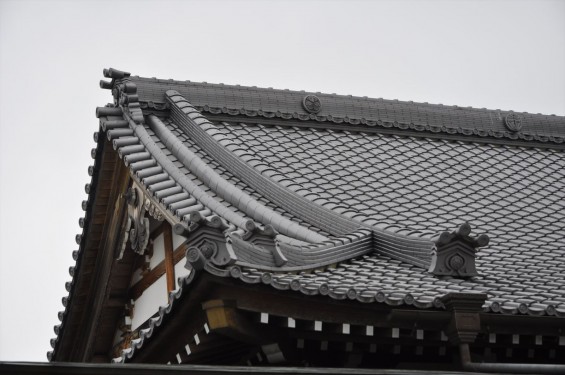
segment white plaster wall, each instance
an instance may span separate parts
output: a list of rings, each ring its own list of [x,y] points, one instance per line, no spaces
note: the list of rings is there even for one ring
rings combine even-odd
[[[180,236],[173,232],[173,250],[177,249],[185,240],[185,238],[181,236]]]
[[[154,314],[157,312],[159,307],[168,304],[168,295],[167,290],[166,275],[162,275],[159,279],[143,292],[143,294],[135,301],[134,308],[134,312],[132,320],[132,329],[136,329]]]
[[[164,236],[164,234],[160,234],[159,236],[154,239],[153,246],[153,255],[150,260],[150,269],[154,268],[161,262],[165,259]]]

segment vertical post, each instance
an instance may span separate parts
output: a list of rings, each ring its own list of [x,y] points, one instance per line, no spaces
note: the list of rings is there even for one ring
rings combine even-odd
[[[169,293],[175,289],[175,275],[174,264],[173,247],[173,243],[172,228],[168,222],[163,223],[164,227],[164,236],[165,262],[165,266],[167,285],[167,292]]]

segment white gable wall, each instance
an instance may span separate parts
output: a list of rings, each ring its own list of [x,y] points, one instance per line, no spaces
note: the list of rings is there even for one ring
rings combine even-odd
[[[168,295],[167,290],[166,275],[162,275],[157,281],[147,288],[139,298],[135,300],[134,309],[134,313],[132,319],[132,329],[136,329],[154,314],[157,312],[159,307],[168,304]]]
[[[144,291],[140,297],[134,301],[134,305],[131,329],[135,330],[158,311],[159,307],[168,304],[168,299],[166,274],[160,277]],[[152,270],[165,260],[165,253],[164,234],[161,234],[153,240],[153,249],[151,259],[146,255],[150,270]],[[186,261],[184,257],[174,265],[175,275],[175,288],[178,288],[178,278],[187,276],[191,272],[184,267]],[[141,268],[135,270],[132,276],[131,285],[133,286],[143,278]],[[185,238],[176,234],[173,231],[173,249],[177,249],[185,240]]]
[[[160,262],[164,261],[165,257],[164,236],[163,232],[153,240],[153,254],[150,260],[150,269],[154,269]]]

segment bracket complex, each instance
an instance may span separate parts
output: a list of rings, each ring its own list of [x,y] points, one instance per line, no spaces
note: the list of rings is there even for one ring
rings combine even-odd
[[[489,238],[486,234],[482,234],[476,237],[470,237],[471,228],[468,223],[464,223],[456,230],[452,232],[443,232],[437,237],[434,240],[435,245],[432,251],[432,260],[428,271],[438,276],[442,275],[458,277],[469,277],[478,275],[475,265],[476,253],[479,247],[487,246],[489,242]]]

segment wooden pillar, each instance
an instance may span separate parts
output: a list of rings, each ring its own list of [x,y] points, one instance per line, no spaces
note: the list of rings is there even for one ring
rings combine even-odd
[[[164,241],[165,261],[165,265],[167,285],[167,293],[169,293],[175,289],[175,273],[174,264],[173,243],[172,228],[167,222],[163,223],[164,227]]]

